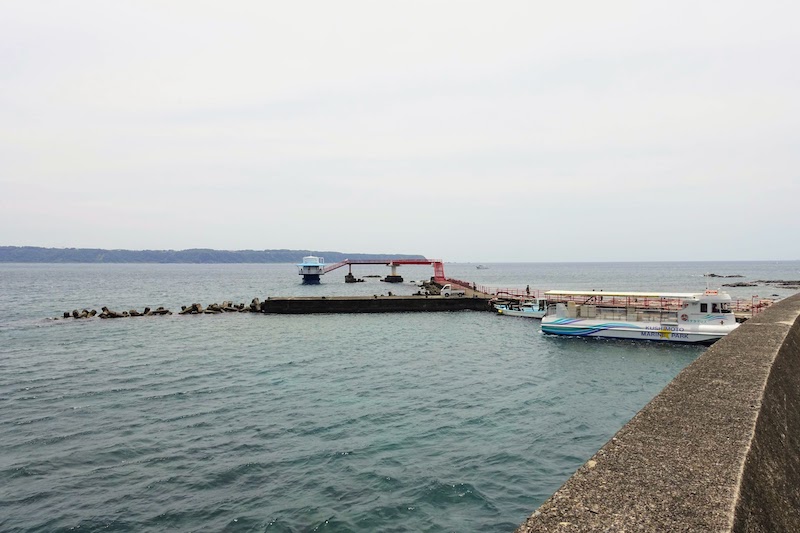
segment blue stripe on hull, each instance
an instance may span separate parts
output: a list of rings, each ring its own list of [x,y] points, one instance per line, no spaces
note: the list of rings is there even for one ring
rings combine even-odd
[[[542,332],[546,334],[575,337],[609,338],[627,340],[640,340],[662,342],[669,342],[685,344],[711,344],[717,341],[721,337],[695,339],[700,336],[708,337],[708,334],[693,332],[679,332],[688,336],[684,339],[672,338],[673,331],[667,337],[655,336],[640,337],[643,331],[639,326],[618,324],[611,327],[591,326],[556,325],[546,325],[542,324]],[[629,336],[621,334],[623,332],[633,334]],[[656,330],[647,330],[656,333],[660,333]]]

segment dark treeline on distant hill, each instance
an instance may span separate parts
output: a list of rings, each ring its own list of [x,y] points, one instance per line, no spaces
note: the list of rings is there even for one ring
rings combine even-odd
[[[0,246],[0,262],[11,263],[290,263],[299,262],[304,256],[313,255],[323,257],[327,263],[333,263],[347,259],[374,259],[393,258],[414,259],[425,258],[421,255],[345,253],[329,251],[297,250],[244,250],[230,251],[206,249],[170,250],[117,250],[70,248],[52,248]]]

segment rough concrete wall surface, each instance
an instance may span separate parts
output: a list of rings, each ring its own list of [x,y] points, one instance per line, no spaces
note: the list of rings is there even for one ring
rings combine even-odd
[[[779,350],[771,371],[764,394],[750,451],[745,463],[735,515],[734,532],[800,532],[800,323],[788,309],[781,309],[782,316],[769,315],[770,320],[778,319],[778,325],[763,321],[762,317],[753,320],[752,327],[775,329],[776,337],[786,324],[794,322]]]
[[[783,301],[742,325],[724,339],[716,343],[684,370],[586,463],[518,529],[516,533],[565,531],[800,531],[800,449],[800,408],[800,294]]]

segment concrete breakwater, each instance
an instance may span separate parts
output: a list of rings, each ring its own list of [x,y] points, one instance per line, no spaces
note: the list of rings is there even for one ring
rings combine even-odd
[[[99,314],[95,309],[90,310],[84,309],[80,312],[76,309],[71,312],[64,312],[62,317],[57,317],[53,320],[74,318],[72,319],[83,319],[97,317],[102,319],[135,317],[144,316],[172,315],[171,311],[161,306],[155,309],[146,306],[141,313],[135,309],[131,309],[127,311],[118,312],[111,310],[104,306]]]
[[[800,531],[800,318],[800,294],[779,302],[751,319],[708,350],[684,370],[569,479],[518,528],[515,533],[571,531]]]
[[[427,312],[473,310],[485,311],[490,309],[488,299],[475,297],[413,296],[382,296],[376,295],[367,297],[332,297],[310,298],[306,297],[284,298],[269,298],[262,303],[262,312],[270,314],[302,314],[325,313],[379,313],[402,312]]]
[[[142,312],[132,309],[120,312],[114,311],[104,306],[99,314],[95,309],[90,310],[84,309],[80,312],[76,309],[71,312],[64,312],[62,317],[57,317],[53,320],[66,319],[83,319],[97,317],[103,319],[166,315],[173,315],[171,311],[161,306],[155,309],[146,306]],[[187,306],[181,306],[181,310],[177,313],[181,315],[188,314],[216,314],[228,312],[262,312],[262,303],[259,298],[254,298],[248,306],[243,303],[235,304],[230,301],[225,301],[221,304],[213,303],[205,307],[198,303],[194,303]]]
[[[329,313],[380,313],[403,312],[429,312],[471,310],[490,310],[488,299],[479,297],[451,297],[424,295],[398,296],[389,294],[389,296],[380,295],[347,297],[269,297],[263,301],[256,297],[247,305],[225,300],[222,304],[212,303],[205,307],[198,303],[183,306],[176,314],[185,315],[235,313],[294,314]],[[63,316],[54,319],[83,319],[95,317],[106,319],[174,314],[168,309],[161,307],[152,310],[147,306],[142,313],[135,309],[119,312],[103,307],[101,311],[84,309],[80,311],[64,312]]]

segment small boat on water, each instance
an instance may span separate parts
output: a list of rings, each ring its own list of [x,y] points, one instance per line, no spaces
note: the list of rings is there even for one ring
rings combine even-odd
[[[484,265],[480,264],[476,266],[476,269],[483,270],[481,269],[486,269],[490,268]]]
[[[547,309],[547,302],[546,298],[535,298],[528,300],[517,300],[505,302],[499,302],[493,303],[494,309],[500,314],[508,316],[519,316],[540,319],[545,316]]]
[[[656,293],[636,292],[566,291],[553,290],[545,293],[549,302],[547,315],[542,319],[542,331],[547,334],[575,336],[663,341],[689,343],[710,344],[727,335],[739,325],[731,308],[731,296],[723,291],[709,290],[699,293]]]

